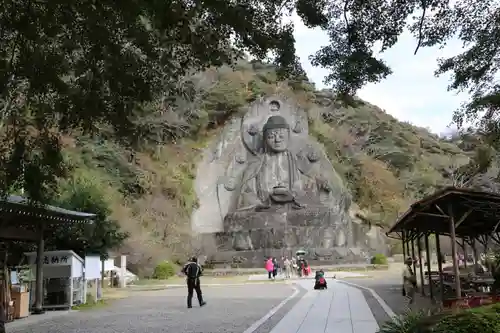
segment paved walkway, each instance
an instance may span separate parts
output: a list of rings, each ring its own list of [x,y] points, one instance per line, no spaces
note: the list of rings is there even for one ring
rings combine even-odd
[[[328,283],[328,290],[312,290],[311,281],[297,281],[300,285],[309,290],[299,302],[283,318],[271,331],[271,333],[373,333],[377,332],[379,327],[362,291],[358,289],[331,279]]]

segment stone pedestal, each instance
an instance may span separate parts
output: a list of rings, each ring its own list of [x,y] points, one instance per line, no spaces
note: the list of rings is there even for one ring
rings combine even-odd
[[[252,212],[237,212],[227,215],[224,221],[225,231],[214,234],[217,249],[217,253],[212,256],[211,260],[215,263],[224,264],[222,263],[234,264],[240,267],[260,267],[265,257],[272,256],[279,258],[283,256],[294,256],[297,250],[303,249],[308,252],[307,259],[321,261],[325,263],[342,263],[359,261],[356,251],[352,251],[352,228],[350,220],[344,216],[326,207],[308,207],[301,210],[291,210]]]

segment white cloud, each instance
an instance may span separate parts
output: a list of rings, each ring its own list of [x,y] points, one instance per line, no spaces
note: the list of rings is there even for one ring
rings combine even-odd
[[[438,58],[451,56],[460,53],[461,45],[458,40],[451,41],[444,49],[434,48],[423,48],[418,51],[417,55],[413,55],[416,43],[413,37],[408,33],[404,33],[396,45],[390,50],[384,53],[382,57],[393,70],[393,74],[381,83],[368,85],[358,93],[361,98],[380,107],[400,120],[410,122],[418,126],[426,127],[437,133],[448,132],[453,112],[467,99],[467,95],[446,91],[450,77],[446,75],[438,78],[434,76]],[[321,47],[328,44],[328,35],[319,29],[310,29],[304,26],[296,15],[293,19],[295,26],[295,36],[298,55],[310,79],[315,82],[318,88],[324,88],[323,79],[328,73],[325,69],[313,67],[307,58]]]

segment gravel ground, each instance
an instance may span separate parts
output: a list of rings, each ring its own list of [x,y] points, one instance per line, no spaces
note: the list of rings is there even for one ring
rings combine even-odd
[[[145,292],[143,295],[115,301],[110,306],[94,310],[79,311],[31,323],[25,323],[8,328],[9,333],[155,333],[160,332],[181,333],[241,333],[265,315],[273,308],[294,292],[291,286],[283,284],[267,285],[259,285],[231,286],[205,288],[204,293],[207,303],[207,307],[199,308],[193,299],[194,309],[186,309],[186,290],[181,288],[169,290]],[[258,329],[256,333],[267,333],[294,304],[287,304],[283,309],[270,318],[269,323],[265,323]]]

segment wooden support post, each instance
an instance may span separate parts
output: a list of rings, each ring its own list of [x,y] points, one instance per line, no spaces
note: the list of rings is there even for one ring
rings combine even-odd
[[[0,291],[0,329],[4,329],[4,323],[6,318],[8,318],[8,312],[10,300],[10,294],[8,289],[9,287],[8,283],[6,283],[8,281],[7,276],[3,276],[4,274],[8,274],[8,270],[7,266],[8,262],[8,247],[5,242],[5,248],[0,251],[0,255],[4,255],[0,263],[0,274],[5,280],[5,284],[0,282],[0,288],[3,288]]]
[[[101,263],[101,280],[100,282],[101,286],[101,290],[105,287],[104,283],[105,277],[105,261],[103,256],[100,257]]]
[[[429,294],[432,302],[433,300],[434,302],[434,294],[432,281],[431,276],[431,259],[429,241],[429,235],[427,232],[424,239],[426,252],[427,269],[429,282]]]
[[[425,282],[423,270],[422,255],[422,251],[421,242],[422,238],[419,236],[417,239],[417,248],[418,254],[419,266],[421,282],[421,292],[422,296],[425,296]]]
[[[411,253],[410,252],[410,244],[411,238],[409,233],[407,233],[406,236],[406,256],[409,257],[410,257]],[[406,257],[405,258],[406,260]]]
[[[448,206],[450,219],[449,220],[449,224],[451,243],[452,256],[453,266],[453,270],[455,277],[455,283],[456,299],[460,299],[462,294],[461,291],[461,287],[460,274],[458,262],[457,257],[457,248],[456,237],[455,220],[454,218],[451,204]]]
[[[497,231],[496,233],[492,233],[491,235],[491,239],[492,239],[498,244],[496,245],[500,245],[500,235]]]
[[[490,237],[487,235],[486,234],[483,238],[484,254],[488,253],[489,249],[490,241]]]
[[[35,295],[35,304],[33,312],[35,314],[40,314],[44,313],[43,304],[44,295],[43,271],[44,263],[43,265],[44,255],[44,232],[45,222],[40,220],[38,227],[37,255],[36,260],[36,272]]]
[[[416,259],[415,246],[415,238],[412,238],[411,243],[411,252],[413,265],[413,272],[415,275],[416,278],[416,264],[415,257]]]
[[[474,237],[471,241],[472,244],[471,245],[473,253],[473,255],[474,265],[477,265],[479,261],[479,258],[477,248],[476,240]]]
[[[467,268],[467,243],[465,242],[465,238],[463,239],[462,240],[463,255],[464,259],[464,267]]]
[[[436,247],[438,262],[438,267],[440,283],[440,298],[442,303],[444,300],[444,282],[443,271],[442,266],[444,257],[443,257],[441,253],[440,242],[440,237],[439,233],[435,232],[436,242]]]
[[[403,230],[402,235],[402,244],[403,250],[402,248],[403,252],[403,262],[406,258],[406,249],[405,244],[406,238],[406,234]]]

